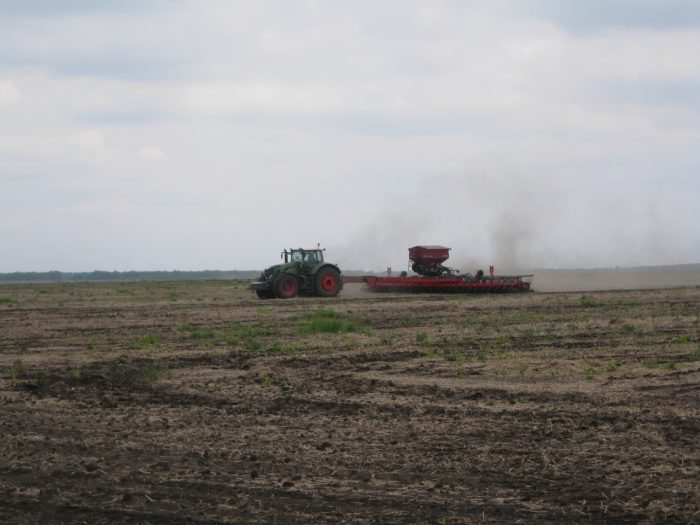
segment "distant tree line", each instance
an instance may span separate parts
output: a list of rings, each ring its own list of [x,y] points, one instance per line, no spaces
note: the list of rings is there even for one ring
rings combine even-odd
[[[190,271],[101,271],[97,270],[90,272],[63,272],[59,271],[39,272],[22,272],[0,273],[0,283],[24,283],[100,282],[159,281],[212,280],[252,279],[259,276],[261,270],[230,270],[226,271],[218,270]],[[578,273],[590,273],[599,274],[603,273],[646,272],[673,273],[700,272],[700,263],[690,264],[626,268],[562,269],[540,269],[528,270],[528,273],[543,274],[558,274],[563,275]],[[382,275],[385,273],[365,270],[343,270],[345,276]]]
[[[0,273],[0,283],[19,283],[23,282],[44,283],[71,282],[118,282],[141,281],[168,281],[249,279],[257,277],[260,272],[236,270],[228,271],[210,270],[202,271],[127,271],[123,272],[115,271],[69,272],[52,271],[46,272],[24,272]]]

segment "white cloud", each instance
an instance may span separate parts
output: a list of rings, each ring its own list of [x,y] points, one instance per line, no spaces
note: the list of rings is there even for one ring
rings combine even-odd
[[[5,81],[0,81],[0,106],[4,105],[8,105],[13,103],[17,101],[20,97],[20,90],[16,87],[14,83]]]
[[[324,114],[342,109],[344,105],[341,93],[336,89],[323,87],[316,85],[295,85],[276,82],[278,83],[258,83],[200,84],[183,89],[183,106],[197,112],[202,112],[217,115],[244,113],[285,115],[290,114]]]
[[[161,160],[167,158],[166,153],[162,149],[155,147],[151,146],[147,146],[139,149],[138,154],[141,158],[152,160]]]
[[[97,130],[84,130],[72,134],[67,137],[67,141],[70,143],[86,150],[95,151],[104,151],[106,148],[105,140],[101,132]]]

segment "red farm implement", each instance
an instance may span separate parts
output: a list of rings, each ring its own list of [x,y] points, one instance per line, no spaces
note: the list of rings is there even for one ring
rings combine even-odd
[[[365,281],[371,290],[381,292],[403,292],[418,293],[422,292],[437,293],[513,293],[530,291],[530,281],[533,275],[522,275],[496,276],[492,265],[487,276],[481,269],[474,274],[461,274],[455,270],[442,265],[449,257],[449,248],[441,246],[415,246],[409,249],[409,267],[418,275],[409,275],[404,271],[397,277],[389,276],[385,277],[371,276],[363,277]]]

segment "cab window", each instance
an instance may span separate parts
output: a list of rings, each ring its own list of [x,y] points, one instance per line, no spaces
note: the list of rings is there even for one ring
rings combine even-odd
[[[305,252],[304,258],[304,262],[312,264],[315,264],[317,261],[316,252]]]

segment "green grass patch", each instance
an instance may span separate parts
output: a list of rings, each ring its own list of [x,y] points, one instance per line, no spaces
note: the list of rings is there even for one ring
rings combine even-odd
[[[262,345],[258,340],[254,339],[248,339],[245,343],[245,348],[250,351],[255,351],[260,350],[261,347],[262,349]]]
[[[185,334],[189,337],[196,339],[209,340],[213,339],[217,337],[217,332],[211,328],[207,327],[195,326],[189,323],[185,323],[178,328],[178,332]]]
[[[673,342],[676,344],[686,344],[691,342],[691,340],[690,336],[685,335],[681,335],[681,336],[676,337]]]
[[[8,370],[10,377],[13,381],[19,379],[27,377],[28,373],[27,369],[21,360],[18,359],[13,362],[13,364]]]
[[[484,348],[483,353],[484,356],[489,358],[507,360],[514,360],[520,357],[517,352],[503,348],[499,347],[494,347],[489,345]]]
[[[508,316],[509,320],[513,323],[530,322],[537,318],[539,316],[533,312],[518,312],[516,313],[512,313]]]
[[[532,338],[534,335],[534,330],[531,328],[525,328],[520,332],[520,336],[524,338]]]
[[[125,295],[133,296],[136,295],[136,291],[130,288],[121,288],[117,290],[117,293]]]
[[[465,361],[465,357],[463,353],[456,349],[452,349],[450,352],[445,355],[445,360],[451,362],[460,362]]]
[[[277,334],[279,329],[271,327],[249,325],[245,324],[238,324],[228,327],[223,335],[223,340],[227,346],[237,346],[242,345],[247,351],[254,352],[259,351],[263,346],[258,338]]]
[[[137,341],[137,345],[141,348],[147,348],[152,346],[156,346],[160,344],[160,338],[154,335],[146,335],[141,338]]]
[[[633,325],[629,324],[625,324],[620,327],[619,332],[622,334],[631,334],[635,332],[635,328]]]
[[[438,339],[436,344],[439,346],[444,347],[448,347],[453,345],[454,344],[450,337],[443,335]]]
[[[143,382],[149,384],[153,384],[158,381],[164,379],[172,379],[172,372],[165,368],[160,368],[155,366],[151,364],[147,364],[142,367],[139,371],[139,375]]]
[[[431,348],[426,349],[424,353],[425,358],[430,360],[434,360],[439,358],[439,354],[437,353],[436,349],[431,347]]]
[[[298,327],[298,331],[303,334],[326,333],[339,333],[358,332],[363,331],[363,327],[355,320],[348,319],[339,313],[332,310],[321,309],[316,311],[311,314],[306,323]]]
[[[585,295],[581,295],[579,302],[581,306],[586,307],[595,307],[600,306],[602,305],[601,301],[593,297]]]
[[[700,361],[700,345],[693,353],[688,356],[687,361],[690,362],[696,362]]]
[[[419,317],[412,316],[407,319],[407,321],[406,321],[409,326],[419,326],[421,323],[420,319],[417,318]]]
[[[499,335],[496,339],[496,343],[500,345],[505,345],[509,343],[510,341],[510,337],[506,335]]]
[[[279,330],[275,328],[262,326],[254,326],[242,324],[230,326],[226,331],[231,335],[242,337],[255,337],[275,335],[279,333]]]
[[[421,332],[416,333],[416,342],[420,344],[422,344],[426,342],[428,337],[427,333],[423,331],[419,331]]]
[[[639,306],[641,305],[641,303],[637,301],[626,301],[622,300],[615,303],[616,306],[630,307]]]
[[[284,345],[278,342],[274,342],[268,349],[268,353],[274,354],[287,355],[292,355],[296,354],[298,350],[295,346],[291,345]]]
[[[0,304],[10,305],[13,306],[18,304],[18,302],[16,299],[10,298],[0,297]]]
[[[346,337],[344,347],[348,349],[349,350],[353,350],[359,348],[360,344],[356,339],[347,339]]]

